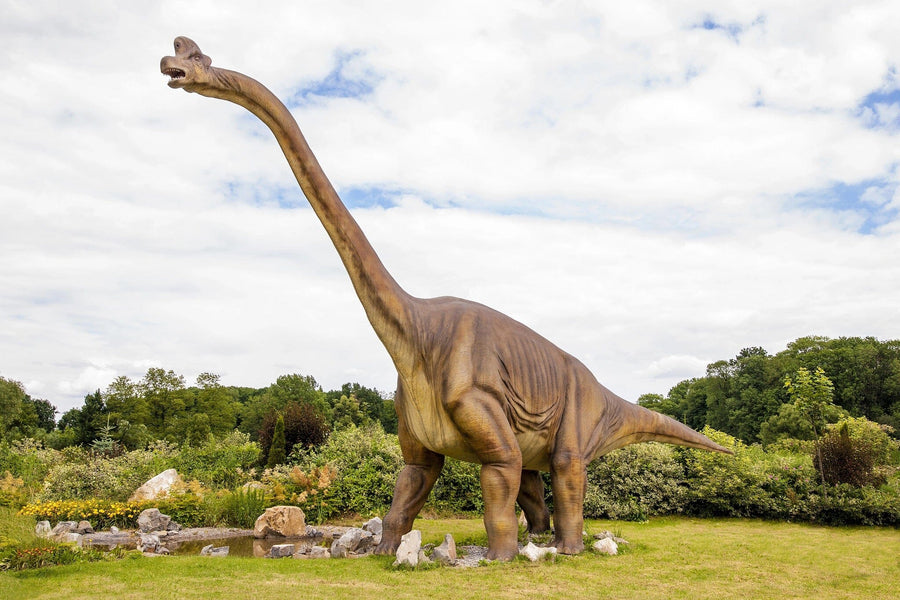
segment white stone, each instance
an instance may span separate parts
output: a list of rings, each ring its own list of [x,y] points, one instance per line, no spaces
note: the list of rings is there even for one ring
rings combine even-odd
[[[154,500],[160,497],[168,495],[175,485],[183,482],[175,469],[167,469],[149,480],[139,487],[128,500],[133,501]]]
[[[548,555],[557,555],[557,548],[553,547],[538,547],[533,542],[529,542],[526,546],[519,550],[519,554],[524,556],[533,562],[537,561]]]
[[[401,537],[401,541],[396,552],[396,560],[393,566],[404,566],[417,567],[419,560],[419,552],[421,548],[422,540],[422,535],[420,530],[413,530]]]
[[[592,548],[599,553],[613,556],[618,554],[618,546],[612,538],[605,538],[596,541],[593,543]]]
[[[35,529],[35,534],[39,537],[49,537],[51,532],[51,527],[49,521],[44,520],[37,522]]]

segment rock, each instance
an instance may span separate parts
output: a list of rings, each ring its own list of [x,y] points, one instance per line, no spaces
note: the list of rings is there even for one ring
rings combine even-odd
[[[158,546],[156,552],[156,554],[163,555],[168,555],[171,553],[169,549],[163,546]]]
[[[628,545],[627,541],[619,537],[615,536],[611,531],[605,531],[600,533],[594,534],[593,537],[596,540],[611,539],[619,545]]]
[[[175,485],[184,483],[175,469],[168,469],[152,478],[139,487],[128,500],[131,501],[154,500],[162,496],[167,496]]]
[[[457,555],[455,541],[450,533],[445,535],[444,542],[439,546],[435,548],[432,554],[432,559],[436,562],[447,565],[452,565],[456,563]]]
[[[325,548],[321,546],[314,546],[309,549],[308,556],[311,558],[331,558],[331,553],[328,548]]]
[[[419,554],[422,543],[422,535],[420,530],[413,530],[402,536],[400,544],[396,552],[396,560],[393,566],[402,566],[417,567],[419,560]]]
[[[35,535],[46,538],[50,536],[51,532],[51,527],[49,521],[43,520],[36,523],[35,529]]]
[[[150,508],[141,512],[137,520],[138,526],[141,532],[146,533],[157,531],[166,531],[172,518],[167,515],[162,514],[157,508]]]
[[[60,537],[70,532],[74,532],[78,525],[78,523],[73,521],[61,521],[56,524],[56,526],[51,530],[50,535],[55,538]]]
[[[266,509],[257,519],[254,528],[254,537],[261,538],[269,536],[292,537],[304,536],[306,532],[305,515],[299,507],[293,506],[277,506]]]
[[[111,534],[119,534],[120,532],[119,528],[115,526],[111,526],[109,530]]]
[[[167,532],[171,533],[180,531],[183,527],[181,525],[174,521],[170,520],[170,521],[166,527]]]
[[[331,558],[347,558],[349,553],[347,549],[346,545],[341,544],[339,539],[333,541],[331,547],[330,552]]]
[[[374,536],[371,532],[358,528],[351,528],[338,538],[334,543],[345,547],[348,553],[363,553],[373,546]]]
[[[294,553],[295,544],[278,544],[272,546],[269,552],[268,556],[271,558],[280,558],[291,557]]]
[[[380,536],[383,532],[383,526],[382,519],[378,517],[374,517],[363,525],[362,529],[371,533],[375,536]]]
[[[83,520],[78,523],[76,529],[75,527],[75,532],[83,535],[88,534],[93,534],[94,530],[89,521]]]
[[[83,542],[83,537],[81,534],[74,532],[69,532],[64,534],[63,534],[57,538],[60,542],[65,543],[71,543],[81,547]]]
[[[554,547],[538,547],[533,542],[529,542],[526,546],[519,550],[519,554],[527,557],[530,561],[535,562],[549,555],[556,555],[558,549]]]
[[[518,525],[523,528],[527,530],[528,528],[528,523],[527,518],[524,512],[524,511],[520,513],[518,520]]]
[[[618,544],[611,538],[604,538],[593,542],[592,548],[599,553],[613,556],[618,554]]]
[[[150,533],[141,533],[136,546],[141,552],[150,553],[155,553],[159,547],[160,540],[158,536]]]
[[[229,546],[218,547],[214,547],[213,543],[201,548],[200,556],[228,556],[230,548]]]

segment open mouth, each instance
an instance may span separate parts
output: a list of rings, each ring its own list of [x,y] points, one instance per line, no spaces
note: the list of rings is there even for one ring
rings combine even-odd
[[[166,75],[170,77],[170,82],[178,80],[183,79],[186,75],[184,71],[176,68],[168,68],[162,71]]]

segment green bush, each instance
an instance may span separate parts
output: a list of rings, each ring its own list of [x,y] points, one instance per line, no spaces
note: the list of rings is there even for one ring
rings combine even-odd
[[[462,513],[483,512],[484,506],[480,480],[481,465],[447,458],[442,471],[430,495],[427,506],[439,512],[450,513]]]
[[[22,480],[21,489],[15,493],[17,502],[21,501],[21,495],[26,501],[40,490],[50,470],[64,461],[64,456],[56,450],[44,448],[41,442],[30,439],[24,439],[10,443],[4,441],[0,443],[0,474],[10,473],[12,477]]]
[[[590,464],[587,471],[587,491],[585,499],[585,516],[591,518],[606,518],[637,521],[642,521],[652,514],[675,514],[683,511],[686,499],[685,475],[683,466],[675,460],[675,449],[668,445],[650,443],[627,446],[609,454]]]
[[[251,480],[253,475],[252,467],[259,460],[260,448],[257,443],[250,441],[249,435],[235,431],[221,438],[210,437],[201,446],[183,448],[174,458],[172,464],[185,479],[195,479],[214,489],[234,489]]]
[[[216,522],[223,525],[245,528],[252,528],[256,520],[264,511],[269,506],[264,491],[253,489],[239,489],[229,492],[225,492],[217,496],[216,503],[218,508]]]
[[[61,454],[66,460],[55,465],[48,472],[42,489],[36,497],[42,501],[57,500],[97,498],[102,499],[124,501],[141,485],[149,479],[167,468],[171,460],[171,448],[133,451],[111,458],[101,454],[95,454],[80,448],[66,448]]]
[[[719,444],[734,451],[734,456],[694,449],[679,449],[688,485],[685,509],[686,513],[701,516],[721,516],[740,517],[763,516],[772,512],[774,508],[772,499],[763,487],[767,479],[765,453],[760,447],[750,447],[724,433],[705,427],[702,433]]]
[[[292,462],[305,471],[328,466],[335,471],[334,477],[324,495],[325,501],[318,506],[318,514],[313,518],[324,519],[346,513],[354,513],[362,515],[383,514],[390,504],[396,480],[404,464],[396,435],[386,434],[378,423],[374,423],[361,427],[351,426],[333,433],[324,444],[317,448],[297,451],[291,455]]]

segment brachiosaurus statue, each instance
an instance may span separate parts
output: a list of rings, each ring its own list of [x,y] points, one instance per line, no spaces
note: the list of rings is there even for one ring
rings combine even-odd
[[[421,299],[409,295],[395,282],[324,174],[288,109],[264,86],[243,74],[214,67],[193,41],[181,36],[174,41],[175,55],[161,59],[161,72],[170,77],[168,86],[236,103],[248,109],[272,130],[302,190],[334,244],[374,330],[386,348],[399,374],[395,398],[400,442],[405,465],[398,478],[391,506],[385,517],[383,538],[375,551],[382,554],[393,553],[413,523],[441,471],[446,456],[480,464],[485,509],[484,520],[489,542],[488,559],[509,560],[517,554],[516,502],[522,507],[531,532],[550,531],[550,518],[539,471],[549,471],[554,501],[554,544],[560,553],[573,554],[583,551],[582,527],[587,465],[594,459],[624,445],[645,441],[657,441],[728,453],[726,449],[675,420],[625,401],[602,386],[582,363],[522,324],[482,304],[451,297]]]

